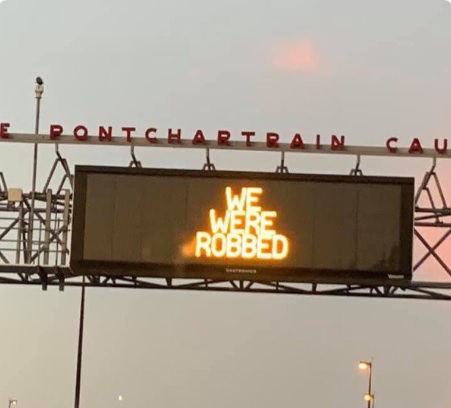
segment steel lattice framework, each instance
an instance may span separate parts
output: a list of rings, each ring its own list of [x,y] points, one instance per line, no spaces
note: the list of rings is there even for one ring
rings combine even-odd
[[[451,266],[439,255],[438,250],[451,236],[451,209],[448,204],[436,168],[436,158],[433,152],[428,153],[433,159],[433,167],[426,172],[415,196],[415,238],[426,248],[426,253],[414,262],[414,276],[429,258],[434,258],[443,270],[443,282],[427,282],[399,280],[381,281],[337,281],[311,280],[301,283],[271,282],[257,282],[240,280],[136,278],[127,276],[87,276],[86,280],[73,274],[69,266],[73,184],[73,178],[68,161],[59,153],[59,144],[73,144],[73,138],[62,136],[57,143],[44,135],[16,135],[0,142],[27,143],[53,143],[56,149],[56,158],[43,188],[27,193],[17,189],[9,189],[3,172],[0,172],[0,284],[29,285],[41,286],[44,291],[50,286],[58,286],[60,290],[74,286],[149,289],[260,293],[341,296],[443,300],[451,300]],[[351,146],[344,151],[334,151],[327,148],[315,153],[330,154],[351,154],[357,156],[357,164],[350,174],[357,177],[362,174],[360,163],[360,156],[383,156],[380,148]],[[123,138],[114,138],[108,146],[129,146],[131,157],[130,167],[142,167],[135,154],[134,147],[141,143],[129,143]],[[202,168],[207,171],[215,171],[215,166],[210,160],[209,150],[216,147],[210,141],[206,150],[206,162]],[[425,230],[432,228],[443,232],[441,238],[435,243],[430,243]],[[285,162],[286,145],[280,144],[281,161],[276,172],[288,172]],[[227,150],[244,149],[238,141],[236,147],[230,146]],[[183,148],[200,147],[180,144],[173,147]],[[315,150],[306,146],[305,155]],[[95,138],[90,136],[88,143],[96,143]],[[258,144],[255,150],[263,150]]]

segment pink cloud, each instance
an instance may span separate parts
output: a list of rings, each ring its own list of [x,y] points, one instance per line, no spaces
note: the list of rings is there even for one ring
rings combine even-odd
[[[276,44],[272,49],[271,60],[272,66],[277,72],[300,73],[319,73],[322,69],[322,62],[318,52],[310,41],[287,41]]]

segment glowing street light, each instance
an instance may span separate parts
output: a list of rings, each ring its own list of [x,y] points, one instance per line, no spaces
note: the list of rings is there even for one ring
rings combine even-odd
[[[374,396],[369,394],[365,394],[364,396],[364,400],[367,401],[372,401]]]
[[[368,370],[369,374],[368,388],[368,392],[364,395],[364,399],[368,404],[367,408],[374,408],[374,395],[372,392],[372,375],[373,365],[372,361],[367,361],[361,360],[363,361],[359,361],[358,368],[363,371],[364,371]]]
[[[365,370],[371,367],[371,362],[364,361],[360,361],[358,367],[361,370]]]
[[[12,408],[10,407],[17,404],[17,400],[15,399],[11,399],[10,397],[9,402],[9,408]]]

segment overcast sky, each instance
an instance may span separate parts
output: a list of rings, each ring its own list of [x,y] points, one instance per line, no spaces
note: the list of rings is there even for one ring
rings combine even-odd
[[[32,133],[34,120],[34,77],[42,75],[47,85],[42,105],[42,129],[45,133],[50,123],[60,123],[68,129],[81,122],[94,130],[101,124],[157,128],[179,127],[188,133],[200,127],[210,133],[218,129],[268,131],[278,131],[286,141],[299,130],[310,143],[315,135],[345,134],[348,145],[382,145],[387,137],[396,135],[404,145],[417,136],[430,148],[434,139],[451,137],[451,5],[444,0],[303,0],[190,0],[157,1],[133,0],[7,0],[0,4],[0,122],[11,122],[11,131]],[[358,359],[375,357],[374,385],[379,408],[451,408],[451,304],[439,302],[258,295],[90,289],[87,293],[87,313],[83,375],[82,406],[88,408],[132,407],[261,408],[283,407],[362,408],[367,377],[355,369]],[[79,303],[79,289],[41,291],[38,287],[0,287],[0,406],[6,406],[9,396],[19,399],[19,407],[40,408],[73,407]],[[30,188],[32,146],[2,144],[0,151],[1,168],[11,187]],[[200,152],[142,149],[136,153],[145,166],[199,168],[205,160]],[[61,148],[71,164],[82,163],[129,165],[128,149],[76,147]],[[211,153],[217,168],[272,171],[278,164],[277,154]],[[422,176],[431,163],[426,160],[363,159],[364,174]],[[349,173],[354,159],[289,155],[287,162],[291,172]],[[416,279],[450,280],[434,262],[427,263]],[[51,147],[40,149],[39,180],[41,185],[54,158]],[[451,165],[439,162],[439,173],[449,175]],[[443,178],[446,191],[451,194],[448,177]],[[416,244],[416,258],[424,251]]]

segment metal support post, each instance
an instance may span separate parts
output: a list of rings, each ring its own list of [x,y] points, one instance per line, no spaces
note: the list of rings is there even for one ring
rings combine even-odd
[[[21,252],[21,247],[22,239],[24,231],[24,219],[23,208],[23,204],[21,201],[18,208],[18,226],[17,231],[15,259],[16,264],[20,264]]]
[[[76,380],[75,397],[75,401],[74,408],[80,408],[81,380],[82,361],[83,341],[84,324],[85,302],[85,276],[83,276],[82,280],[82,284],[81,301],[80,308],[79,331],[78,348],[77,359]]]
[[[38,149],[37,139],[34,144],[33,166],[32,183],[31,208],[30,208],[28,228],[27,245],[27,253],[26,262],[31,264],[32,253],[33,239],[34,217],[35,204],[36,186],[37,171]],[[37,76],[35,89],[36,101],[35,133],[36,138],[39,134],[40,114],[40,107],[41,103],[42,95],[44,91],[43,80]]]
[[[66,260],[68,249],[68,237],[70,220],[71,200],[71,193],[69,190],[65,190],[64,201],[63,225],[62,228],[62,242],[61,261],[61,265],[65,266],[67,261]]]
[[[52,199],[52,190],[48,189],[46,193],[46,215],[45,220],[44,243],[44,264],[47,265],[49,264],[50,240],[51,219]]]

